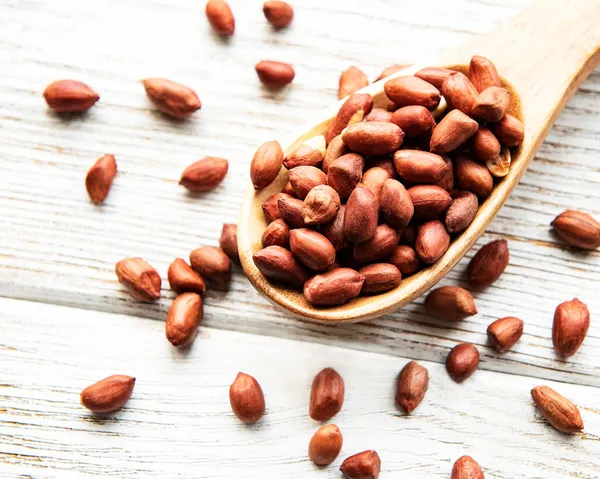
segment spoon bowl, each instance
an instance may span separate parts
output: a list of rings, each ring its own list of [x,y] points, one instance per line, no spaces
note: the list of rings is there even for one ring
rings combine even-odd
[[[496,180],[494,189],[481,203],[476,217],[467,229],[453,240],[445,254],[436,262],[414,275],[402,279],[399,286],[387,292],[371,296],[361,296],[341,306],[329,307],[316,307],[308,303],[301,292],[269,282],[253,263],[252,255],[262,248],[261,237],[267,225],[261,206],[271,194],[281,192],[287,181],[287,171],[284,167],[274,182],[265,189],[257,191],[250,185],[244,199],[238,224],[238,246],[241,264],[252,285],[269,300],[308,320],[327,323],[356,322],[375,318],[394,311],[425,293],[447,274],[480,237],[519,181],[569,97],[600,61],[600,52],[600,3],[596,0],[539,0],[516,17],[493,32],[441,57],[437,65],[465,72],[472,55],[482,55],[491,59],[499,70],[510,82],[503,80],[503,86],[511,91],[511,104],[509,112],[523,121],[525,130],[524,140],[520,147],[512,151],[512,162],[508,176]],[[319,113],[287,142],[281,142],[286,156],[306,140],[324,132],[346,99],[343,99]],[[373,96],[374,107],[385,107],[387,100],[383,89],[385,83],[395,77],[413,74],[427,65],[417,65],[406,69],[358,91]],[[569,32],[568,42],[564,37],[563,32]]]

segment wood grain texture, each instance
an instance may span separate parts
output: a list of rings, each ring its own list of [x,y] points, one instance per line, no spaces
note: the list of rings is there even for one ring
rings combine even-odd
[[[369,448],[376,448],[382,459],[382,477],[448,478],[453,462],[464,453],[474,456],[484,469],[487,478],[597,478],[600,449],[600,397],[596,388],[545,381],[479,370],[461,386],[451,381],[441,364],[423,362],[430,372],[430,387],[421,405],[407,418],[394,407],[394,379],[408,359],[289,340],[280,340],[204,327],[190,350],[182,352],[167,343],[162,323],[138,318],[0,298],[0,312],[4,325],[0,346],[2,361],[0,365],[0,476],[5,477],[90,477],[235,478],[339,478],[338,466],[347,455]],[[309,388],[315,373],[327,366],[335,367],[345,379],[346,391],[343,410],[331,420],[340,428],[345,439],[341,454],[328,469],[317,469],[307,457],[308,441],[320,424],[308,417]],[[554,431],[534,408],[529,391],[538,384],[547,384],[576,402],[586,425],[583,434],[568,436]],[[79,393],[84,387],[114,372],[137,377],[132,397],[122,410],[104,417],[94,416],[79,404]],[[229,409],[228,388],[239,370],[255,376],[265,392],[267,414],[254,426],[243,426]]]
[[[204,3],[190,0],[166,1],[114,0],[98,3],[57,0],[52,2],[11,0],[0,5],[0,66],[7,74],[0,76],[0,295],[122,313],[163,320],[172,297],[166,289],[167,264],[201,244],[217,244],[222,222],[235,222],[247,182],[249,164],[256,146],[267,140],[282,139],[321,108],[336,100],[338,74],[352,63],[361,66],[373,79],[390,63],[426,62],[509,19],[529,1],[477,0],[412,2],[400,9],[383,0],[323,3],[316,0],[295,1],[296,17],[290,29],[274,33],[263,18],[259,2],[230,1],[239,23],[235,36],[227,44],[212,34],[203,13]],[[475,294],[480,314],[458,324],[443,323],[426,316],[419,301],[394,314],[366,324],[332,327],[302,323],[260,298],[237,268],[230,293],[207,293],[204,323],[212,327],[282,337],[441,362],[455,343],[468,340],[482,347],[482,368],[600,386],[600,327],[593,319],[600,309],[597,284],[600,279],[600,253],[581,254],[564,246],[550,233],[549,222],[565,208],[582,209],[600,218],[600,72],[595,72],[574,95],[522,180],[479,244],[500,237],[508,238],[512,262],[496,285]],[[558,361],[552,349],[551,326],[555,305],[576,296],[589,305],[593,322],[583,347],[569,362]],[[153,110],[138,80],[151,76],[163,76],[195,88],[204,106],[189,122],[173,122]],[[118,259],[141,255],[163,275],[163,297],[156,305],[139,305],[117,284],[113,269]],[[48,112],[40,94],[47,84],[59,78],[76,78],[96,89],[102,98],[86,115],[61,117]],[[223,184],[213,192],[192,197],[176,184],[183,167],[208,154],[230,159],[230,172]],[[114,153],[120,169],[104,206],[90,204],[83,183],[86,170],[103,153]],[[490,322],[504,315],[517,315],[525,319],[525,334],[514,350],[500,356],[485,346],[485,329]],[[252,66],[261,59],[292,61],[298,73],[293,85],[277,93],[266,90],[259,83]],[[442,283],[464,285],[465,260]]]

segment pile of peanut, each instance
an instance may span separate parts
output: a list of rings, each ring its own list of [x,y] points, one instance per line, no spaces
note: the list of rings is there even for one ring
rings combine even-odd
[[[302,288],[307,302],[319,306],[340,305],[362,294],[377,294],[397,287],[402,279],[439,260],[447,250],[453,237],[464,231],[475,218],[479,205],[494,188],[494,179],[508,175],[511,161],[511,148],[520,146],[524,133],[522,121],[508,113],[512,94],[504,87],[493,63],[488,58],[473,56],[467,74],[440,67],[424,68],[413,75],[397,76],[387,81],[383,89],[389,101],[388,109],[373,108],[373,100],[369,94],[353,93],[348,97],[325,132],[306,140],[285,157],[280,144],[274,141],[263,144],[253,157],[250,174],[256,190],[267,187],[279,176],[282,164],[287,170],[289,180],[282,192],[270,196],[263,205],[267,226],[262,237],[262,249],[253,255],[254,263],[268,280],[294,288]]]

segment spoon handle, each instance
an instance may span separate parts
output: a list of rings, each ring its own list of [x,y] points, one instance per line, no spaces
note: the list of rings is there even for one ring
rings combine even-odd
[[[521,98],[523,118],[525,125],[525,137],[522,151],[535,153],[570,96],[600,62],[600,0],[537,0],[514,18],[493,31],[444,56],[440,64],[467,64],[472,55],[482,55],[491,59],[501,73],[512,85]]]

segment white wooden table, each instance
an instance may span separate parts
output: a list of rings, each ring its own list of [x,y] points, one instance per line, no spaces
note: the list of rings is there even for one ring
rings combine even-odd
[[[480,314],[453,325],[427,317],[419,301],[390,316],[362,324],[333,327],[303,323],[264,301],[250,286],[238,268],[229,294],[208,291],[202,332],[189,352],[176,351],[164,338],[164,316],[173,296],[166,281],[167,264],[201,244],[217,244],[222,222],[235,222],[254,149],[263,141],[283,138],[316,110],[336,100],[338,73],[353,63],[375,77],[388,64],[434,61],[436,55],[496,26],[530,2],[526,0],[344,1],[296,0],[293,27],[274,33],[263,18],[260,0],[230,0],[237,22],[234,39],[224,43],[209,30],[201,0],[106,0],[98,3],[69,0],[5,0],[0,6],[0,319],[0,477],[338,478],[337,466],[348,455],[372,447],[382,456],[382,477],[448,478],[453,462],[464,453],[474,456],[490,478],[600,478],[600,294],[600,253],[581,254],[563,246],[550,232],[549,223],[562,210],[575,207],[600,217],[600,72],[595,72],[572,98],[524,178],[479,244],[501,236],[508,239],[512,260],[497,284],[475,295]],[[346,381],[346,403],[334,421],[345,435],[342,454],[329,469],[319,470],[306,457],[308,441],[318,425],[307,416],[309,385],[315,373],[327,365],[338,369]],[[191,122],[172,122],[152,109],[138,80],[151,76],[167,77],[193,87],[204,103]],[[566,363],[556,358],[552,348],[551,327],[555,305],[578,296],[592,311],[592,325],[582,349]],[[109,419],[96,419],[78,404],[80,389],[114,372],[138,377],[132,400]],[[549,384],[579,405],[586,425],[583,434],[569,437],[555,432],[534,409],[528,390],[539,384]],[[101,94],[101,101],[83,117],[65,119],[48,112],[40,94],[48,83],[59,78],[81,79]],[[154,305],[137,304],[115,281],[114,263],[126,256],[141,256],[155,266],[164,277],[162,298]],[[255,375],[264,388],[268,413],[257,426],[243,427],[229,410],[228,387],[239,370]],[[432,380],[423,404],[407,418],[393,407],[394,377],[410,357],[424,361]],[[184,166],[208,154],[230,159],[230,173],[219,189],[191,198],[176,182]],[[90,163],[106,152],[116,155],[120,171],[105,205],[91,205],[82,183]],[[478,345],[482,358],[479,372],[460,386],[450,381],[442,364],[449,349],[462,340]],[[505,315],[520,315],[526,322],[524,338],[509,352],[500,356],[486,346],[485,329],[492,320]],[[252,65],[263,58],[293,62],[297,75],[292,86],[276,94],[260,87]],[[462,284],[466,259],[445,279],[445,284]]]

